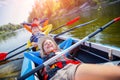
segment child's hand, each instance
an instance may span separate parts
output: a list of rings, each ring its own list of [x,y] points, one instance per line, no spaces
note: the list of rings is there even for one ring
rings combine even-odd
[[[37,47],[38,47],[38,44],[34,42],[32,42],[32,46]]]

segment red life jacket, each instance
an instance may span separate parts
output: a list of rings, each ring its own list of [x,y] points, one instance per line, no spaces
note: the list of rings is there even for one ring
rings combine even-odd
[[[40,25],[32,23],[31,26],[32,27],[38,27]]]
[[[47,80],[51,78],[51,76],[49,75],[55,76],[53,75],[57,72],[57,70],[61,69],[62,68],[66,65],[70,63],[73,64],[80,64],[80,62],[79,61],[71,60],[65,60],[67,61],[63,61],[57,62],[55,63],[50,66],[50,69],[53,70],[51,73],[50,71],[49,74],[47,72],[45,68],[44,67],[43,74],[44,72],[43,76],[43,80]],[[53,72],[54,72],[54,74],[52,73]],[[53,67],[54,65],[54,69]],[[55,69],[56,69],[56,70],[55,71]]]

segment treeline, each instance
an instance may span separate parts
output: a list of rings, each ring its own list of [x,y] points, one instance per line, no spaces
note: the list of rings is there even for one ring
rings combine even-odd
[[[97,5],[98,4],[106,2],[111,2],[116,1],[118,0],[35,0],[35,3],[33,7],[31,12],[30,13],[29,18],[28,16],[28,21],[31,22],[31,21],[34,17],[41,18],[46,18],[47,17],[48,18],[53,17],[51,18],[55,17],[60,16],[64,14],[66,14],[71,11],[75,8],[77,9],[82,5],[87,2],[88,4],[88,6],[92,6],[93,7]]]
[[[86,2],[90,3],[90,5],[94,5],[100,2],[98,1],[100,0],[36,0],[35,3],[35,5],[33,7],[28,19],[29,23],[32,19],[32,18],[36,17],[39,18],[43,18],[47,17],[47,18],[51,17],[55,17],[68,12],[74,8],[76,8],[80,6]]]
[[[15,25],[10,23],[9,24],[1,26],[0,27],[0,34],[3,34],[7,32],[11,32],[21,28],[23,27],[19,25]]]

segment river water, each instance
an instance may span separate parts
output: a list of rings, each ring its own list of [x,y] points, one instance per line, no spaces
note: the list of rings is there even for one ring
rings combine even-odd
[[[83,9],[77,10],[77,11],[72,13],[72,12],[66,15],[62,15],[62,17],[59,17],[51,21],[52,25],[53,23],[54,28],[59,26],[67,22],[75,17],[80,16],[80,20],[76,23],[68,27],[68,26],[62,28],[54,32],[56,34],[60,33],[70,28],[85,22],[95,19],[97,19],[96,21],[88,25],[78,29],[72,31],[65,34],[63,35],[73,37],[81,39],[83,38],[94,31],[102,26],[108,22],[116,17],[120,16],[120,1],[117,3],[109,3],[108,5],[104,4],[100,4],[95,7],[90,7],[88,6]],[[118,22],[113,24],[105,30],[102,32],[98,34],[94,37],[89,40],[92,42],[93,42],[101,44],[112,47],[120,49],[120,21]],[[29,38],[31,34],[24,29],[22,29],[15,31],[15,32],[2,35],[0,35],[0,52],[6,52],[10,51],[26,42]],[[13,71],[10,72],[17,72],[15,71],[16,69],[18,73],[15,75],[18,76],[19,74],[20,68],[19,68],[21,65],[22,67],[22,61],[20,66],[20,63],[18,66],[17,64],[18,68],[17,66]],[[5,74],[4,76],[0,76],[0,78],[4,80],[8,80],[8,78],[3,78],[1,77],[5,77]],[[9,78],[9,80],[13,80],[16,78]],[[15,67],[16,66],[16,65],[14,63]],[[7,65],[10,66],[10,64]],[[1,69],[0,69],[1,71],[3,70]],[[11,75],[11,74],[12,73],[8,74]],[[15,56],[18,57],[20,56]],[[1,72],[0,75],[2,74]]]

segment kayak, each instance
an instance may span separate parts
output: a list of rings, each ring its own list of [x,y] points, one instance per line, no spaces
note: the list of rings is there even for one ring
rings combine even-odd
[[[73,59],[74,58],[76,60],[78,60],[83,63],[87,63],[100,64],[105,64],[116,65],[120,65],[120,50],[115,48],[110,47],[95,43],[91,42],[84,42],[82,43],[78,46],[72,50],[72,53],[74,53],[74,55],[71,55]],[[36,64],[25,56],[24,57],[21,73],[21,76],[25,75],[25,74],[30,72],[30,71],[36,67]],[[37,76],[40,74],[35,73],[35,75],[31,75],[30,77],[26,78],[26,80],[39,80],[40,76]],[[60,36],[56,38],[55,39],[55,40],[58,44],[67,39],[67,37],[65,36]],[[71,36],[72,41],[73,39],[73,44],[79,41],[81,39],[73,38]]]

